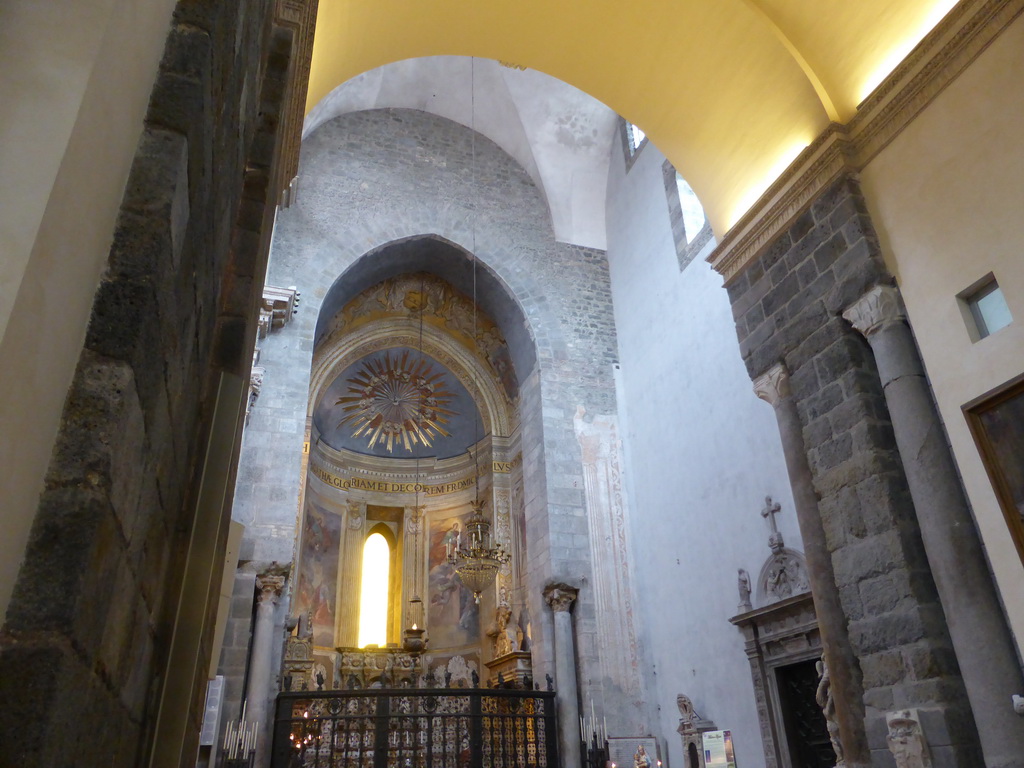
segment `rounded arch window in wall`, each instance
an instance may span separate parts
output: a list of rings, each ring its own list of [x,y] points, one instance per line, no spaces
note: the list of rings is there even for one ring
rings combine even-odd
[[[358,642],[360,648],[370,645],[386,646],[387,642],[387,628],[389,597],[389,585],[391,550],[387,540],[381,533],[370,533],[363,546]]]

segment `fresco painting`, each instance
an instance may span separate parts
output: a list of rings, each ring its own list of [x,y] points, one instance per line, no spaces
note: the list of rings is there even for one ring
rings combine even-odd
[[[297,602],[299,610],[312,613],[313,645],[324,647],[334,647],[335,612],[341,523],[340,516],[309,504],[305,515],[302,539]]]
[[[432,649],[456,648],[479,643],[479,610],[472,593],[462,582],[446,558],[447,548],[450,543],[453,548],[462,539],[470,513],[459,516],[432,518],[429,529],[427,625]]]

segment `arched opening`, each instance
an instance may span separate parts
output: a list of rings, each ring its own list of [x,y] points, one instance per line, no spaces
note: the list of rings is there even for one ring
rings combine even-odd
[[[359,625],[358,644],[361,649],[369,645],[383,646],[387,645],[388,633],[389,596],[391,581],[391,546],[383,534],[375,530],[367,537],[363,546],[359,606]]]
[[[428,633],[429,647],[421,660],[422,672],[469,687],[485,677],[493,643],[486,631],[498,604],[509,607],[516,625],[529,626],[521,581],[525,572],[521,443],[517,405],[521,365],[535,366],[535,355],[522,314],[496,277],[444,238],[431,236],[398,241],[363,255],[325,293],[317,319],[309,395],[309,459],[304,501],[305,530],[298,557],[299,606],[323,593],[332,609],[313,613],[313,649],[326,668],[340,670],[328,687],[381,685],[377,675],[341,671],[358,651],[393,653],[413,625]],[[482,592],[480,605],[459,575],[450,554],[459,546],[470,547],[468,532],[476,500],[481,500],[493,541],[516,557]],[[315,549],[315,531],[325,526],[338,533],[325,550]],[[511,318],[514,339],[504,338]],[[363,669],[379,668],[376,661],[364,663]]]

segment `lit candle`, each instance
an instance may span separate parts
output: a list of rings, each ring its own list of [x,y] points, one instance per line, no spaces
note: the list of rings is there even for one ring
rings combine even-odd
[[[413,623],[412,628],[413,631],[416,631],[417,629],[417,624],[415,623]]]

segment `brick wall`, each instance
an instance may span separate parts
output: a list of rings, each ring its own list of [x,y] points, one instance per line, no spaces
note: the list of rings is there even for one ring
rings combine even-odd
[[[924,551],[874,360],[866,341],[841,318],[840,313],[874,284],[891,282],[858,186],[852,178],[835,183],[728,288],[744,360],[752,379],[780,360],[787,366],[804,431],[804,439],[850,638],[862,672],[869,747],[886,760],[884,712],[919,706],[937,766],[971,766],[980,764],[972,718]]]

